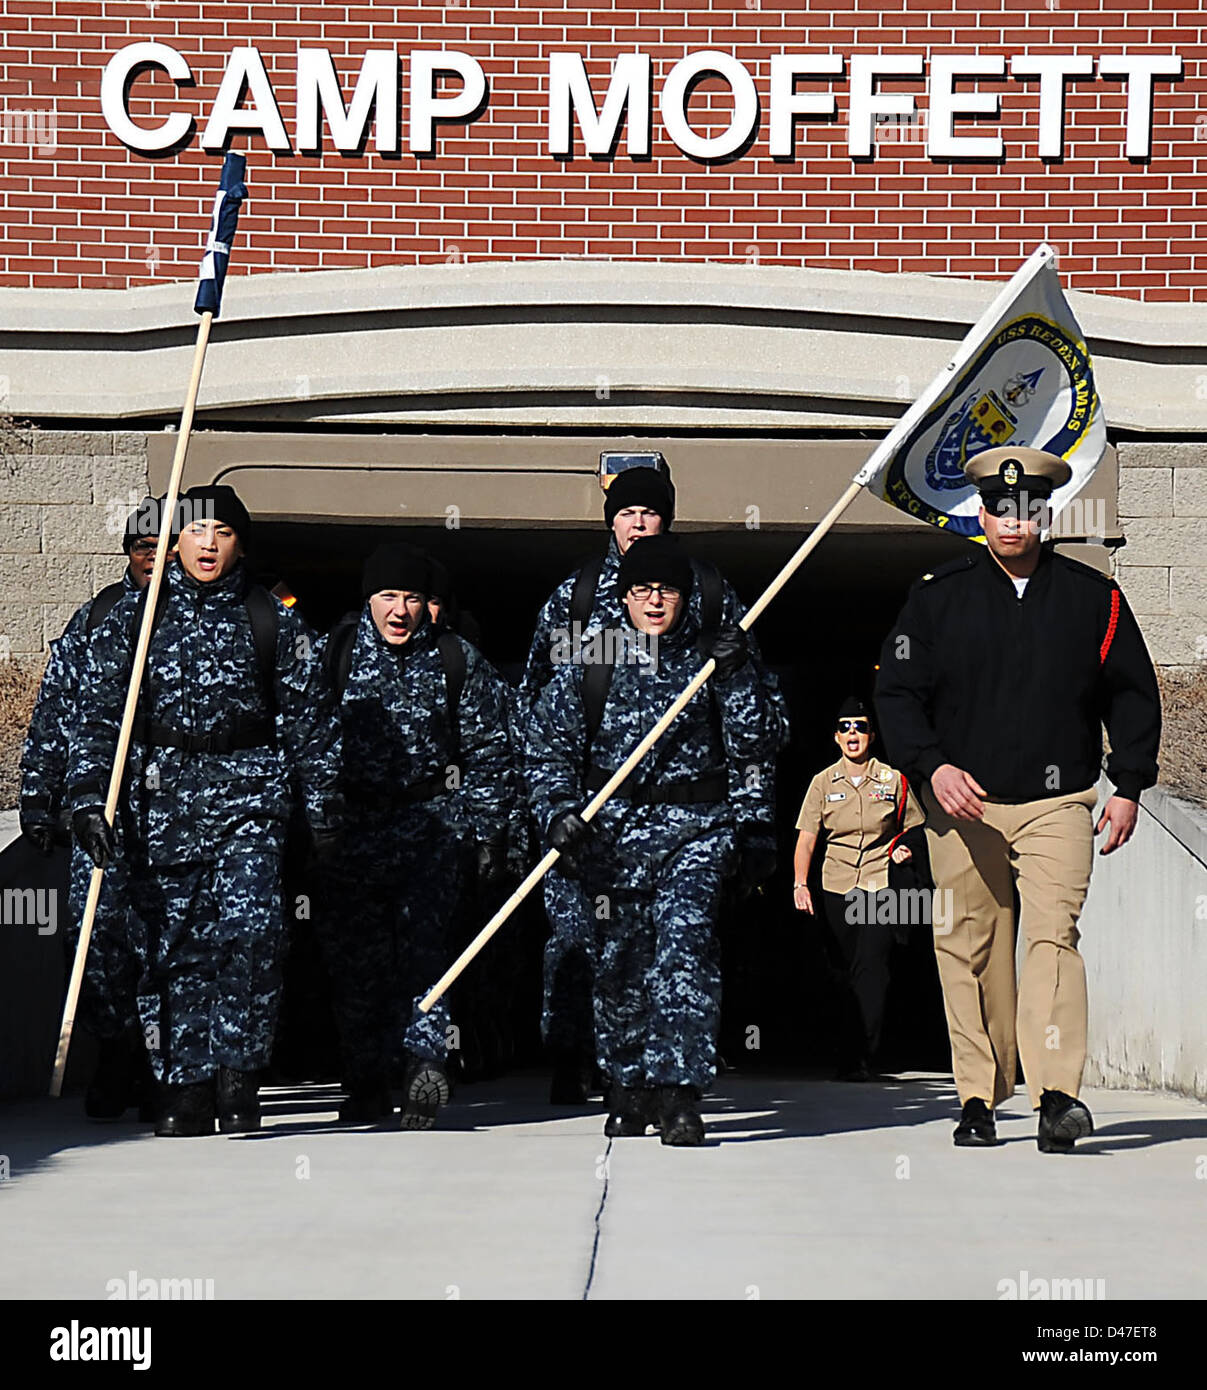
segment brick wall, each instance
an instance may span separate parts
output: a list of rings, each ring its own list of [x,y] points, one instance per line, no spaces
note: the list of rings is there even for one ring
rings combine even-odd
[[[127,43],[152,39],[177,47],[191,65],[196,85],[178,90],[162,71],[138,78],[130,111],[149,125],[182,108],[204,124],[231,48],[255,43],[265,60],[287,129],[293,132],[295,55],[298,45],[330,48],[347,101],[366,48],[396,47],[403,58],[403,127],[411,48],[452,48],[479,58],[491,84],[490,101],[478,121],[442,128],[433,158],[364,153],[344,158],[327,142],[323,157],[274,154],[257,138],[234,142],[248,151],[251,194],[232,273],[531,257],[692,258],[1001,278],[1044,236],[1059,246],[1065,283],[1077,289],[1156,300],[1207,300],[1207,257],[1201,237],[1207,193],[1207,106],[1199,12],[1166,0],[1101,0],[1091,9],[1061,0],[921,0],[906,11],[888,0],[745,0],[738,4],[669,0],[657,7],[616,0],[610,6],[205,4],[160,0],[6,0],[0,78],[0,191],[6,235],[0,243],[0,285],[106,288],[193,276],[219,161],[201,150],[199,133],[176,155],[154,160],[126,149],[109,130],[100,111],[100,75],[108,58]],[[767,126],[770,56],[784,51],[837,52],[857,52],[927,53],[1182,54],[1184,78],[1155,83],[1152,160],[1136,164],[1123,157],[1124,87],[1120,81],[1076,79],[1066,89],[1066,159],[1046,164],[1037,157],[1039,83],[1033,80],[980,81],[975,90],[1001,93],[999,121],[960,123],[960,133],[1004,135],[1005,160],[999,163],[933,162],[909,129],[878,142],[873,161],[853,161],[846,149],[847,80],[834,81],[839,119],[801,121],[794,161],[771,159]],[[582,154],[561,163],[546,151],[547,61],[552,51],[582,51],[600,97],[614,57],[637,49],[652,55],[654,90],[685,53],[708,48],[734,54],[754,75],[763,109],[758,135],[742,157],[713,165],[693,161],[671,144],[655,112],[652,159],[597,161]],[[728,123],[729,90],[716,78],[700,83],[688,108],[700,133],[716,133]],[[922,82],[884,83],[926,102]]]

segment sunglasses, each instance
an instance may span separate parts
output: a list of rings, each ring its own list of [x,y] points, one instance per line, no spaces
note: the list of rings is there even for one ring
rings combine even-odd
[[[985,510],[991,515],[998,518],[1015,518],[1025,521],[1034,521],[1046,526],[1046,519],[1049,513],[1049,505],[1046,499],[1033,498],[1023,503],[1018,497],[1008,494],[997,494],[984,499]]]
[[[850,719],[839,719],[837,725],[837,732],[842,733],[856,732],[863,733],[870,733],[870,724],[866,718],[854,718]]]

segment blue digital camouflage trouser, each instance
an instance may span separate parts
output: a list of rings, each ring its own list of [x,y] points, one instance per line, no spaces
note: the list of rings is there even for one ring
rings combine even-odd
[[[172,1084],[191,1084],[211,1078],[220,1066],[250,1072],[269,1064],[280,998],[285,935],[280,888],[281,856],[280,845],[241,846],[234,838],[221,846],[213,863],[162,867],[132,866],[130,874],[131,932],[144,968],[138,990],[138,1009],[157,1078]]]
[[[127,924],[128,906],[127,876],[125,862],[118,857],[106,866],[90,939],[76,1020],[98,1039],[112,1039],[138,1027],[136,992],[141,965],[130,944]],[[67,922],[65,928],[68,969],[75,956],[93,868],[91,857],[74,842],[71,851]]]
[[[612,1084],[627,1087],[685,1085],[706,1088],[715,1075],[715,1042],[720,1016],[720,973],[714,938],[723,881],[729,866],[732,832],[726,829],[692,839],[658,868],[652,889],[613,889],[608,893],[610,916],[596,922],[594,1013],[598,1062]]]
[[[449,966],[448,929],[459,898],[459,857],[457,841],[441,838],[399,836],[382,855],[393,872],[388,880],[336,872],[325,875],[322,908],[317,924],[332,991],[333,1010],[340,1038],[345,1082],[350,1086],[379,1082],[402,1053],[443,1061],[449,1048],[449,1013],[446,995],[425,1015],[418,1012],[416,1005]]]
[[[551,930],[543,956],[543,999],[541,1033],[546,1046],[555,1051],[571,1051],[594,1055],[592,1005],[594,934],[595,926],[591,903],[581,883],[566,878],[554,866],[544,878],[544,903]]]

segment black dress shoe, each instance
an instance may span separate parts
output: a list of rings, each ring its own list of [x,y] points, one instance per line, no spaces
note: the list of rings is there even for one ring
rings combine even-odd
[[[215,1122],[214,1084],[212,1080],[198,1083],[166,1086],[164,1106],[156,1124],[155,1135],[162,1137],[200,1137],[215,1134]]]
[[[216,1089],[216,1105],[219,1130],[226,1135],[258,1131],[261,1127],[261,1115],[258,1097],[258,1080],[255,1073],[239,1071],[222,1066],[219,1070]]]
[[[699,1092],[692,1086],[661,1087],[661,1143],[670,1146],[701,1146],[705,1139],[705,1130],[699,1107]]]
[[[650,1119],[650,1090],[643,1088],[613,1087],[609,1096],[609,1113],[603,1130],[607,1137],[643,1137]]]
[[[1093,1122],[1088,1108],[1079,1100],[1059,1091],[1045,1090],[1041,1096],[1037,1139],[1039,1151],[1046,1153],[1067,1153],[1073,1150],[1076,1141],[1093,1133]]]
[[[419,1058],[414,1060],[408,1072],[400,1121],[401,1128],[411,1130],[426,1130],[433,1128],[439,1107],[448,1103],[451,1093],[448,1075],[439,1061]]]
[[[993,1146],[997,1144],[996,1127],[992,1112],[982,1098],[973,1097],[964,1103],[960,1122],[953,1133],[953,1141],[956,1146]]]

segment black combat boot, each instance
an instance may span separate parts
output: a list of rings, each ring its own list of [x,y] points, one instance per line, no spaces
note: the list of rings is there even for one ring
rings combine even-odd
[[[587,1102],[593,1080],[591,1058],[577,1049],[559,1049],[552,1054],[554,1064],[549,1095],[549,1104],[554,1105],[582,1106]]]
[[[1060,1091],[1044,1090],[1041,1096],[1037,1139],[1039,1151],[1045,1153],[1067,1153],[1073,1151],[1076,1140],[1086,1137],[1093,1132],[1092,1116],[1083,1102]]]
[[[448,1103],[451,1093],[448,1075],[442,1063],[432,1059],[414,1058],[408,1070],[400,1122],[403,1129],[414,1130],[426,1130],[433,1127],[439,1107]]]
[[[155,1132],[159,1137],[199,1137],[215,1134],[214,1084],[212,1080],[198,1083],[165,1086],[163,1108],[157,1121]]]
[[[136,1089],[136,1060],[130,1036],[124,1033],[119,1036],[100,1040],[97,1068],[85,1093],[85,1114],[90,1120],[113,1121],[121,1119],[127,1108],[137,1102]]]
[[[348,1081],[348,1096],[339,1109],[339,1123],[353,1125],[374,1125],[386,1128],[397,1128],[397,1117],[389,1084],[384,1074],[355,1078]]]
[[[984,1100],[978,1097],[972,1097],[963,1104],[960,1123],[953,1132],[953,1141],[956,1146],[994,1146],[997,1142],[995,1121],[992,1112]]]
[[[216,1105],[219,1130],[226,1135],[258,1131],[261,1127],[261,1115],[258,1097],[258,1078],[254,1072],[244,1072],[221,1066],[218,1074],[216,1090]]]
[[[645,1089],[620,1086],[613,1086],[609,1092],[609,1113],[603,1130],[607,1137],[643,1137],[650,1121],[649,1092]]]
[[[700,1094],[693,1086],[665,1086],[660,1089],[661,1135],[662,1144],[672,1146],[701,1146],[705,1139],[705,1130],[699,1107]]]
[[[154,1075],[149,1052],[143,1043],[142,1034],[135,1034],[134,1090],[138,1107],[138,1122],[143,1123],[156,1123],[161,1106],[160,1087]]]

